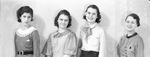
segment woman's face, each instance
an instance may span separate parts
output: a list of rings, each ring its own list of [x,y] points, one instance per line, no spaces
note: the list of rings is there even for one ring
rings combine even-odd
[[[30,22],[32,17],[30,13],[23,13],[20,18],[21,19],[21,23],[25,24],[23,25],[28,25]]]
[[[89,23],[94,23],[97,18],[97,10],[90,7],[87,9],[87,13],[86,11],[85,14],[86,18]]]
[[[137,26],[136,20],[132,17],[130,15],[128,18],[127,16],[126,22],[125,20],[127,32],[128,30],[129,32],[135,30],[135,29]]]
[[[68,25],[69,21],[69,17],[67,15],[61,14],[58,19],[57,21],[58,23],[59,28],[66,29]]]

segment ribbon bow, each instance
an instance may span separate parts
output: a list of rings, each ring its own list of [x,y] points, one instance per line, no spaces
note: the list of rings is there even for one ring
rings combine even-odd
[[[63,35],[60,33],[56,33],[58,34],[54,35],[54,38],[59,38]]]
[[[86,36],[85,40],[88,41],[88,38],[91,34],[92,36],[92,29],[89,27],[85,27],[84,26],[83,31],[86,35]]]
[[[59,38],[69,33],[69,31],[64,31],[66,32],[60,33],[57,32],[53,37],[55,38]]]

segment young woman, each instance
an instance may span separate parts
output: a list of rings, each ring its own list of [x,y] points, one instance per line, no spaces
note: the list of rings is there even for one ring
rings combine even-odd
[[[14,43],[15,41],[15,52],[16,50],[15,55],[17,57],[40,57],[40,47],[39,49],[40,45],[40,38],[38,32],[34,27],[30,25],[30,22],[33,21],[33,10],[28,6],[23,6],[17,10],[17,15],[18,21],[20,24],[19,28],[17,29],[15,33],[15,38],[14,36],[15,40]]]
[[[103,28],[98,25],[98,23],[100,23],[101,16],[99,10],[99,8],[95,5],[89,5],[86,10],[84,15],[83,18],[84,19],[86,20],[86,24],[82,26],[80,33],[80,35],[79,48],[81,48],[81,52],[80,57],[105,57],[106,49],[106,45],[105,34]]]
[[[42,53],[48,57],[72,57],[76,55],[77,47],[77,39],[75,33],[68,29],[71,25],[71,21],[72,19],[70,14],[67,10],[63,9],[65,10],[61,10],[55,18],[54,25],[58,27],[58,29],[49,35],[49,37],[43,49]]]
[[[139,35],[135,30],[136,28],[140,26],[140,19],[138,15],[134,13],[129,14],[126,18],[125,21],[126,26],[127,34],[121,37],[121,39],[117,48],[118,52],[118,56],[121,57],[144,57],[144,44],[141,36],[139,36]]]

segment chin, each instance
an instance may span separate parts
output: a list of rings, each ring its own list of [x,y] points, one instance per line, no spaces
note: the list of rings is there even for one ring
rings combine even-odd
[[[127,29],[128,32],[133,31],[133,29]]]
[[[67,28],[63,26],[64,27],[60,27],[60,28],[65,29]]]
[[[92,22],[94,20],[89,20],[87,21]]]

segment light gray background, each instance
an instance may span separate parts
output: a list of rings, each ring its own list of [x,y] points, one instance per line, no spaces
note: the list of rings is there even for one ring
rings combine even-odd
[[[54,18],[61,8],[62,9],[67,9],[71,14],[73,18],[72,23],[72,25],[70,29],[73,30],[79,37],[79,34],[80,26],[84,24],[85,20],[82,19],[83,14],[86,8],[89,4],[95,4],[99,7],[102,17],[102,21],[100,24],[105,30],[106,31],[107,43],[107,57],[117,57],[116,52],[116,47],[119,41],[121,36],[126,33],[124,29],[124,18],[125,18],[127,13],[131,12],[135,12],[136,13],[140,16],[141,21],[141,25],[138,29],[137,27],[137,31],[143,39],[144,41],[145,49],[144,51],[145,57],[150,57],[150,43],[149,45],[150,39],[150,2],[147,1],[149,0],[1,0],[0,3],[0,57],[14,57],[14,43],[13,45],[14,39],[14,33],[19,23],[17,21],[16,14],[16,10],[18,10],[21,6],[25,5],[29,5],[34,11],[34,22],[32,22],[33,26],[34,26],[38,29],[41,39],[41,45],[40,47],[42,51],[42,49],[44,44],[47,39],[49,34],[57,29],[53,24]],[[44,55],[40,56],[43,57],[43,56]]]

